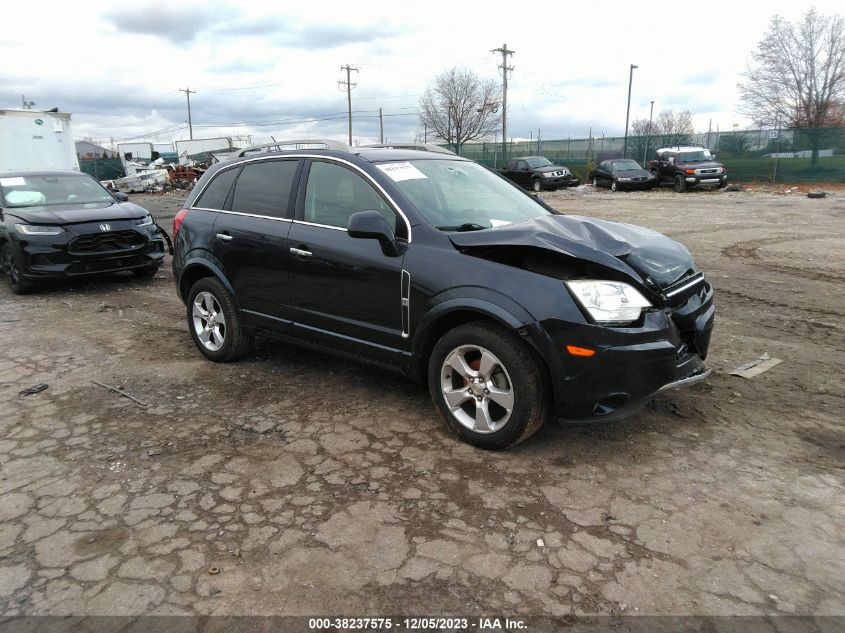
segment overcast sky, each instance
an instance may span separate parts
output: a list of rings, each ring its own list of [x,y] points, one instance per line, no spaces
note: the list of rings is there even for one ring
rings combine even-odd
[[[649,101],[655,100],[655,113],[665,108],[692,110],[698,131],[749,124],[736,113],[738,76],[774,13],[797,20],[812,3],[776,0],[764,2],[614,2],[443,2],[431,1],[275,3],[204,0],[196,2],[73,2],[5,3],[0,44],[0,108],[20,108],[22,93],[39,108],[57,107],[73,115],[74,136],[106,142],[142,137],[153,141],[188,138],[187,128],[153,134],[186,123],[185,87],[190,87],[195,138],[250,134],[255,142],[309,136],[346,140],[346,97],[338,88],[342,63],[359,67],[353,97],[353,137],[362,143],[378,141],[378,107],[384,108],[386,139],[396,142],[411,140],[418,128],[418,98],[437,73],[453,66],[470,68],[482,77],[498,79],[499,57],[489,51],[507,42],[515,69],[509,81],[509,137],[526,138],[540,130],[546,139],[594,135],[623,133],[630,63],[640,66],[634,71],[631,118],[648,117]],[[813,3],[823,13],[836,13],[842,1],[823,0]]]

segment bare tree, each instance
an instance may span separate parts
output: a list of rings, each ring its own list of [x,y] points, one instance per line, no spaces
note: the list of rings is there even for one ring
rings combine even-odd
[[[660,112],[657,117],[657,122],[660,132],[659,138],[662,145],[671,146],[683,145],[691,143],[694,132],[694,126],[692,120],[692,113],[688,110],[678,112],[668,109]]]
[[[813,164],[817,166],[820,140],[816,130],[821,127],[841,125],[845,120],[845,19],[842,15],[822,16],[812,7],[799,23],[791,23],[778,16],[772,17],[768,30],[752,55],[753,61],[742,74],[743,80],[738,84],[741,102],[739,110],[760,125],[771,125],[804,129],[811,141]]]
[[[662,132],[658,121],[645,118],[640,118],[632,121],[630,128],[631,131],[628,138],[628,146],[631,151],[631,156],[636,160],[647,160],[649,149],[654,148],[656,149],[661,140]]]
[[[483,80],[470,70],[453,68],[438,75],[420,98],[420,124],[427,126],[429,136],[439,138],[454,146],[458,154],[463,143],[489,136],[500,127],[501,119],[501,88],[492,80]]]

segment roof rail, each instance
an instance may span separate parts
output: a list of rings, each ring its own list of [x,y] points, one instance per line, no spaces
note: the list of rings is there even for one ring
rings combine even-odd
[[[311,149],[300,147],[304,145],[320,145],[324,148],[347,152],[351,152],[351,148],[344,143],[328,139],[299,139],[297,140],[282,140],[271,143],[264,144],[248,147],[236,152],[234,156],[239,158],[251,153],[258,153],[274,151],[281,151],[288,146],[294,146],[294,149]]]
[[[453,152],[436,144],[426,143],[393,143],[389,144],[371,144],[359,146],[361,148],[373,148],[396,149],[407,149],[452,155],[457,155]]]

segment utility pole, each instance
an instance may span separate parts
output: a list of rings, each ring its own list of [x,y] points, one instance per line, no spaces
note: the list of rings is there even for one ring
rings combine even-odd
[[[514,70],[513,66],[508,66],[508,56],[512,55],[516,52],[508,49],[506,42],[502,47],[491,50],[492,53],[500,53],[502,56],[502,63],[499,67],[502,73],[503,87],[503,101],[502,106],[503,108],[502,123],[503,162],[507,163],[507,88],[508,72]]]
[[[358,68],[348,65],[341,66],[341,70],[346,70],[346,80],[339,80],[338,83],[339,87],[345,86],[347,94],[348,106],[348,142],[351,147],[352,145],[352,116],[351,95],[351,91],[358,83],[351,83],[351,72],[358,72]]]
[[[383,114],[382,109],[380,106],[379,111],[380,133],[380,143],[384,145],[384,137]]]
[[[649,148],[650,136],[652,127],[653,111],[654,102],[653,99],[650,103],[650,113],[649,122],[647,130],[646,141],[644,149],[643,160],[642,166],[645,167],[646,160],[647,154]]]
[[[189,136],[191,140],[193,140],[192,121],[191,115],[190,94],[196,94],[196,91],[192,91],[188,86],[186,89],[180,89],[178,90],[186,93],[187,101],[188,122],[189,126]]]
[[[623,146],[623,158],[626,158],[628,129],[629,122],[630,106],[631,96],[632,80],[633,70],[638,68],[638,66],[634,64],[631,64],[629,74],[629,83],[627,104],[626,117],[625,132]]]

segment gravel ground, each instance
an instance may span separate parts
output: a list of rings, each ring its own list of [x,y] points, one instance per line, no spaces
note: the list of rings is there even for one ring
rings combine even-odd
[[[845,196],[811,200],[796,193],[597,193],[590,186],[543,195],[561,210],[651,226],[686,243],[717,289],[717,322],[708,363],[715,370],[708,384],[660,397],[638,416],[614,424],[570,426],[553,423],[528,442],[508,452],[488,453],[458,442],[439,425],[425,389],[393,375],[302,349],[266,342],[243,362],[224,366],[205,362],[193,347],[168,266],[152,281],[120,276],[47,288],[35,296],[17,297],[0,287],[0,614],[541,614],[845,614],[845,525],[843,400],[845,360]],[[180,207],[180,195],[132,196],[166,225]],[[731,369],[766,353],[785,362],[750,380],[727,375]],[[121,387],[148,405],[143,407],[90,381]],[[23,398],[18,391],[42,381],[49,389]]]

